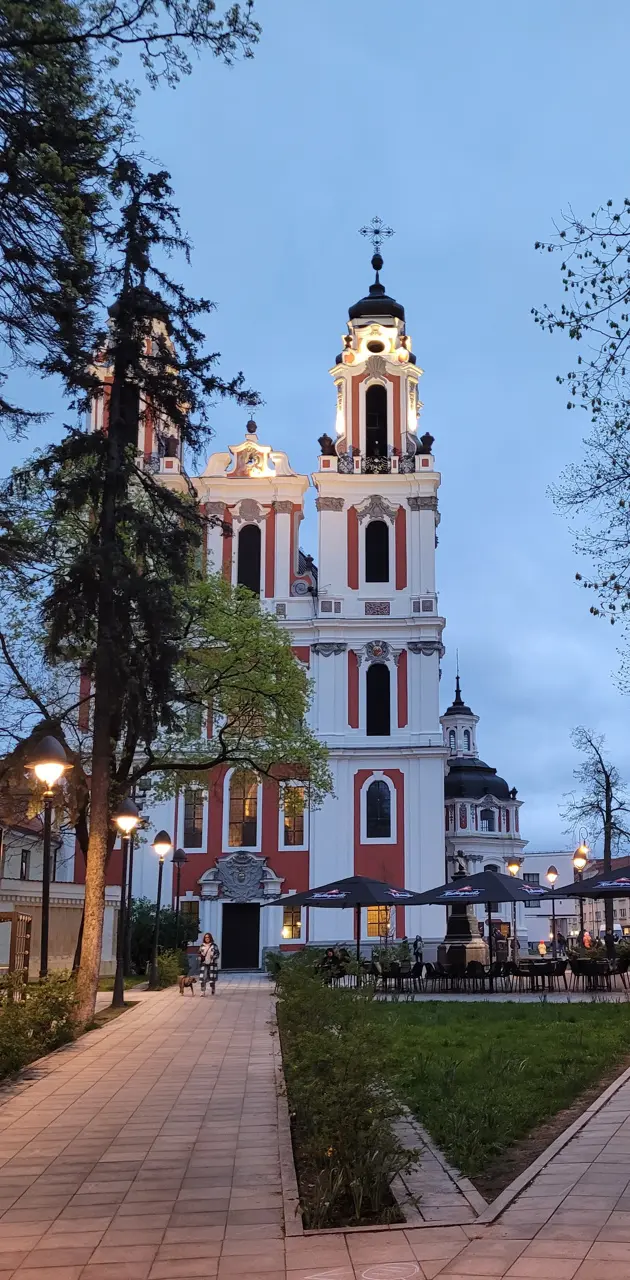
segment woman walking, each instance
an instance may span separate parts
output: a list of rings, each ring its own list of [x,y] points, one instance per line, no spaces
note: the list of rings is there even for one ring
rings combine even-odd
[[[218,975],[218,961],[220,953],[211,933],[205,932],[199,952],[201,974],[201,996],[205,995],[207,983],[210,983],[211,993],[215,995],[215,988]]]

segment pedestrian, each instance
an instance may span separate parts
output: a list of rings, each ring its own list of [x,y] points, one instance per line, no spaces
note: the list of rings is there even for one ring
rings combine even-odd
[[[206,984],[210,984],[211,992],[214,996],[218,972],[219,949],[211,933],[205,932],[199,951],[199,955],[201,974],[201,995],[204,996],[206,991]]]

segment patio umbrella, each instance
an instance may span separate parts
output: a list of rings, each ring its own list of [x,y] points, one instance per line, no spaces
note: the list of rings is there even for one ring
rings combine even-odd
[[[612,898],[619,897],[630,897],[630,875],[627,869],[625,874],[618,872],[602,873],[580,881],[573,881],[569,884],[558,888],[554,888],[553,896],[557,898],[562,897]],[[548,891],[546,896],[551,896]]]
[[[491,902],[510,902],[538,900],[551,896],[546,888],[525,883],[518,878],[490,870],[486,870],[471,876],[461,875],[452,881],[418,895],[419,899],[418,905],[429,904],[451,906],[456,904],[485,903],[488,921],[488,937],[490,968],[490,990],[493,989],[492,971],[493,951],[491,912]],[[552,896],[559,896],[557,892]]]
[[[408,889],[397,888],[385,882],[368,877],[352,876],[318,887],[314,887],[299,893],[282,895],[269,900],[265,905],[289,905],[293,907],[354,908],[356,913],[357,960],[360,960],[361,926],[361,908],[373,906],[390,905],[419,905],[426,897]]]

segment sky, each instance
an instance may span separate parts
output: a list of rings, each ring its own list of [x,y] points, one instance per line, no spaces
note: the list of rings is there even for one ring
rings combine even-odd
[[[628,702],[614,684],[619,636],[614,628],[589,616],[590,597],[574,583],[578,567],[567,522],[554,508],[548,491],[566,464],[581,457],[585,415],[565,411],[566,394],[554,379],[575,360],[568,342],[535,327],[530,309],[562,300],[559,259],[533,250],[569,207],[586,216],[601,203],[628,195],[627,86],[630,9],[609,0],[526,0],[400,0],[387,6],[374,0],[352,5],[333,0],[257,0],[257,16],[264,30],[254,59],[227,69],[205,57],[177,90],[143,88],[138,110],[138,135],[146,153],[171,171],[184,226],[195,244],[192,269],[178,271],[189,287],[218,304],[207,330],[225,376],[240,368],[265,401],[256,413],[260,439],[288,452],[294,470],[313,471],[321,432],[332,432],[335,398],[328,372],[340,347],[349,307],[371,283],[370,248],[356,232],[377,213],[396,231],[384,249],[383,283],[406,308],[407,326],[421,368],[422,428],[434,434],[436,463],[442,474],[437,572],[440,608],[447,620],[442,685],[443,710],[451,700],[458,649],[464,697],[479,716],[479,750],[523,799],[522,830],[532,850],[569,847],[558,812],[578,761],[568,736],[579,723],[605,734],[610,756],[630,781]],[[11,389],[32,407],[46,407],[52,415],[28,448],[60,435],[64,408],[55,387],[14,376]],[[245,413],[226,403],[212,411],[216,449],[242,439]],[[302,545],[315,552],[314,495]],[[2,449],[4,467],[27,455],[23,444]]]

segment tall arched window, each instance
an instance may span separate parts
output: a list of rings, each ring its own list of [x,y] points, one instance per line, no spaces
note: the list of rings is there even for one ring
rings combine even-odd
[[[454,730],[450,730],[448,735],[449,741],[449,749],[453,754],[456,749],[456,735]]]
[[[256,595],[260,595],[261,561],[261,531],[259,525],[247,524],[241,529],[238,538],[237,577],[238,585],[246,587]]]
[[[254,772],[243,770],[235,770],[230,779],[229,790],[229,844],[230,848],[255,847],[257,843],[257,820],[258,780]]]
[[[495,832],[495,811],[492,809],[485,808],[480,811],[480,824],[482,832]]]
[[[390,790],[386,782],[382,780],[375,780],[368,786],[366,801],[366,834],[368,839],[389,839],[391,835],[391,795]]]
[[[464,746],[465,750],[470,751],[471,747],[471,736],[469,730],[464,730]]]
[[[386,457],[388,449],[387,410],[387,392],[385,387],[379,384],[374,384],[367,389],[366,396],[366,457]]]
[[[375,583],[387,583],[389,579],[389,532],[387,523],[382,520],[372,520],[367,525],[365,537],[365,576],[366,582]]]
[[[389,668],[381,663],[374,663],[368,667],[366,678],[366,730],[368,736],[390,736],[390,675]]]

